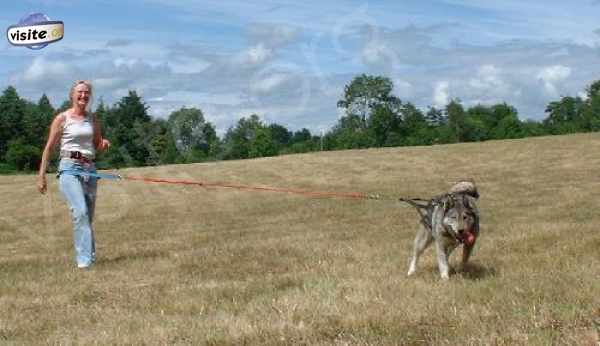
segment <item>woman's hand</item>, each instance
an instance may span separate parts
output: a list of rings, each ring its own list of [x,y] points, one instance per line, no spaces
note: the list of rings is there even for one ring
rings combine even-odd
[[[38,175],[37,187],[39,192],[42,194],[45,194],[47,187],[46,176],[44,175]]]
[[[111,142],[108,140],[104,138],[103,137],[98,148],[99,151],[107,151],[111,145]]]

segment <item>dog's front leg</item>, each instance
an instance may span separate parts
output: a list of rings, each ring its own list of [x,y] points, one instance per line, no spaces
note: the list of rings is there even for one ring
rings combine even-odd
[[[475,240],[467,244],[466,242],[463,246],[462,257],[461,266],[460,271],[464,271],[466,267],[471,255],[476,241],[479,234],[479,229],[478,216],[477,216],[473,230],[473,232],[475,236]]]
[[[449,274],[450,268],[448,260],[450,254],[451,248],[445,243],[444,239],[438,238],[436,241],[437,258],[439,271],[442,279],[447,281],[449,278]]]
[[[420,228],[414,241],[412,259],[410,263],[408,272],[406,276],[410,276],[415,273],[418,261],[420,256],[423,252],[431,243],[433,239],[430,231],[426,227],[422,225]]]
[[[465,270],[466,266],[472,252],[474,245],[474,244],[469,245],[465,244],[463,247],[462,258],[460,270],[463,271]]]

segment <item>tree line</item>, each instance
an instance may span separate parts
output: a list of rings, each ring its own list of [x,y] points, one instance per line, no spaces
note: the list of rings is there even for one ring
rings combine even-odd
[[[101,101],[93,114],[101,120],[104,136],[112,141],[112,148],[97,159],[97,168],[113,168],[251,158],[317,151],[381,147],[425,145],[492,140],[596,131],[600,130],[600,81],[596,81],[586,88],[585,98],[565,96],[548,104],[545,111],[547,117],[540,121],[520,120],[516,108],[506,103],[491,105],[477,105],[466,108],[459,99],[453,99],[443,108],[430,107],[425,111],[393,94],[393,83],[388,77],[361,74],[345,85],[343,97],[336,104],[345,113],[330,130],[321,135],[312,134],[307,128],[292,131],[277,123],[266,124],[257,114],[242,118],[227,130],[222,138],[218,136],[214,125],[206,120],[201,109],[184,107],[171,113],[167,119],[153,119],[148,112],[149,108],[134,90],[111,106]],[[69,107],[69,102],[65,101],[60,107],[54,108],[45,94],[35,103],[20,97],[14,87],[8,86],[0,97],[0,173],[37,170],[53,116]],[[53,157],[51,167],[56,167],[57,157]]]

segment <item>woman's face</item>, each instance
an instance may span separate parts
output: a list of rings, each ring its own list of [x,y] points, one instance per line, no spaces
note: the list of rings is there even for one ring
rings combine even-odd
[[[89,102],[90,96],[90,92],[89,88],[86,84],[80,83],[74,88],[73,95],[72,94],[73,105],[79,106],[80,107],[85,108]]]

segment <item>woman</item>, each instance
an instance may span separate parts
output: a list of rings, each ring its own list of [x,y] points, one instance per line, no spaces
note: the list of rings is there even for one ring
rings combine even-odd
[[[51,124],[49,136],[43,152],[38,178],[37,188],[43,195],[47,190],[46,171],[50,154],[60,140],[60,160],[58,172],[60,190],[70,208],[73,225],[76,260],[78,268],[88,268],[95,262],[95,245],[92,224],[95,206],[97,179],[94,175],[96,171],[94,161],[96,153],[109,149],[110,142],[102,137],[100,125],[98,121],[88,109],[92,95],[92,87],[90,82],[80,80],[75,82],[70,91],[71,108],[57,115]]]

